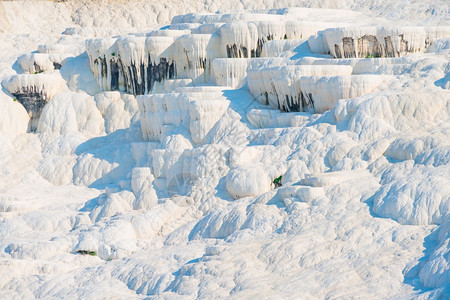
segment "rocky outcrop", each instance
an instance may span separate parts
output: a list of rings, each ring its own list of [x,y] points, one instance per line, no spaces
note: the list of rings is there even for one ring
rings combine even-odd
[[[40,116],[43,109],[47,102],[55,95],[59,92],[65,89],[65,82],[59,74],[60,73],[53,73],[30,74],[22,74],[13,76],[8,80],[2,82],[3,87],[14,97],[14,100],[19,102],[24,106],[30,117],[29,128],[32,132],[36,131]]]
[[[320,38],[314,37],[310,38],[309,42],[311,49],[317,49],[322,48],[321,52],[325,54],[330,54],[335,58],[371,58],[400,57],[412,53],[419,52],[423,52],[434,40],[445,37],[450,35],[450,27],[444,27],[437,28],[433,27],[414,27],[410,26],[388,27],[372,27],[358,27],[330,28],[319,32]],[[317,47],[317,39],[323,43],[323,47]]]
[[[86,45],[92,68],[102,90],[117,90],[138,95],[160,92],[159,88],[168,80],[172,80],[171,88],[177,88],[176,83],[187,84],[178,80],[191,80],[191,85],[212,83],[235,88],[243,86],[247,80],[251,94],[260,102],[287,112],[298,112],[307,111],[320,113],[333,107],[339,99],[357,97],[372,91],[382,81],[380,75],[374,75],[376,69],[383,69],[383,73],[389,75],[389,65],[397,64],[395,58],[418,52],[422,52],[437,39],[450,35],[450,29],[445,27],[368,26],[333,28],[329,24],[284,19],[280,16],[265,14],[246,15],[240,14],[210,14],[206,15],[190,14],[176,17],[166,30],[156,30],[141,36],[87,41]],[[299,62],[300,66],[277,67],[269,58],[262,65],[257,62],[260,56],[287,50],[295,55],[295,47],[299,47],[302,54],[310,52],[312,57],[323,54],[326,59],[321,62]],[[388,63],[378,61],[367,64],[365,58],[386,58]],[[329,59],[330,55],[341,60],[336,63]],[[284,65],[290,65],[298,63],[284,60]]]
[[[263,104],[271,106],[287,112],[299,112],[303,111],[322,112],[335,105],[338,99],[340,99],[362,95],[375,87],[380,82],[364,77],[360,77],[352,75],[352,67],[348,65],[291,65],[293,66],[275,67],[264,67],[251,69],[247,71],[248,77],[248,86],[251,93],[256,100]],[[367,84],[367,79],[374,84]]]
[[[229,101],[225,99],[221,92],[221,87],[204,87],[194,88],[182,88],[177,92],[147,95],[137,97],[141,119],[141,125],[144,137],[148,140],[153,141],[160,141],[172,130],[182,125],[190,134],[192,141],[196,144],[200,144],[211,129],[224,113],[229,105]]]
[[[39,88],[35,86],[25,87],[22,90],[12,94],[18,102],[19,102],[24,106],[30,117],[30,131],[36,131],[39,118],[44,107],[47,102],[47,95],[46,91]]]
[[[86,47],[90,60],[91,69],[98,81],[100,88],[105,91],[116,90],[141,95],[153,92],[155,86],[169,79],[191,79],[194,84],[204,84],[214,81],[211,70],[211,62],[216,58],[256,58],[262,55],[264,43],[274,40],[298,39],[314,34],[327,27],[324,23],[289,21],[282,20],[281,16],[266,14],[254,15],[247,21],[248,15],[218,15],[189,15],[176,17],[167,30],[156,30],[146,34],[146,36],[87,40]]]

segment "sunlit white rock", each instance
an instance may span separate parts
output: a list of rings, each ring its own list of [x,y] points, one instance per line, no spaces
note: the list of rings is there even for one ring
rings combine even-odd
[[[129,254],[136,249],[136,235],[132,225],[130,223],[122,221],[117,221],[98,227],[93,231],[87,232],[81,235],[77,245],[76,245],[73,252],[84,251],[92,251],[101,258],[105,260],[122,258]]]
[[[228,174],[226,178],[226,187],[229,194],[235,199],[246,197],[256,196],[265,192],[271,190],[271,181],[269,177],[265,171],[260,167],[249,167],[245,168],[238,168],[231,170]]]
[[[21,74],[12,76],[9,80],[5,80],[1,83],[5,89],[14,96],[14,98],[24,106],[30,117],[29,129],[35,132],[43,109],[49,100],[51,100],[56,94],[67,90],[65,83],[59,72],[47,72],[49,73],[34,74]]]
[[[93,222],[97,222],[104,218],[109,218],[115,215],[123,213],[132,210],[132,204],[135,200],[134,194],[128,191],[124,191],[117,193],[112,193],[106,190],[106,193],[99,196],[98,198],[96,207],[90,212],[89,216]]]
[[[439,233],[437,241],[439,244],[431,254],[428,258],[426,263],[422,267],[419,273],[419,277],[421,281],[421,283],[428,287],[434,288],[444,286],[446,285],[449,279],[450,274],[449,253],[449,244],[450,240],[449,233],[450,221],[447,220],[444,224],[441,225],[439,229]]]
[[[263,104],[270,105],[276,108],[286,111],[308,111],[313,110],[320,113],[333,107],[337,100],[358,96],[370,91],[379,84],[380,79],[375,77],[368,78],[364,81],[365,77],[358,78],[349,76],[352,72],[352,68],[347,65],[297,65],[293,66],[250,69],[248,72],[248,82],[250,91],[255,98]],[[369,82],[373,83],[369,88]],[[318,75],[327,75],[322,77]],[[331,75],[337,75],[332,78]],[[329,96],[325,96],[328,92]]]
[[[28,114],[25,109],[21,104],[14,100],[10,97],[6,96],[4,93],[0,92],[0,131],[3,135],[13,139],[16,135],[27,132],[29,118]]]
[[[239,88],[245,85],[248,66],[248,59],[242,58],[217,58],[212,61],[212,71],[215,78],[216,84],[223,86],[227,86],[233,88]]]
[[[1,37],[0,78],[5,79],[19,71],[13,64],[19,56],[36,50],[37,43],[63,43],[69,47],[61,53],[79,54],[85,37],[116,36],[97,58],[97,72],[109,86],[100,93],[85,53],[66,62],[60,72],[72,94],[58,93],[47,105],[56,99],[68,109],[52,108],[56,116],[46,116],[47,131],[23,134],[16,110],[1,100],[0,123],[3,130],[0,134],[0,219],[1,295],[5,298],[133,298],[137,297],[238,298],[367,298],[445,298],[448,279],[448,166],[449,162],[448,127],[449,108],[447,43],[444,38],[446,19],[444,0],[425,5],[418,2],[405,7],[391,0],[368,7],[365,1],[349,4],[350,9],[365,10],[367,14],[342,10],[294,8],[265,10],[271,3],[230,1],[199,3],[104,2],[100,11],[95,2],[43,2],[38,5],[29,1],[4,1],[0,3]],[[290,36],[304,39],[320,30],[339,27],[364,28],[373,25],[414,23],[438,25],[432,29],[424,28],[429,43],[427,53],[390,58],[354,58],[332,59],[324,47],[321,33],[276,58],[246,58],[245,68],[225,59],[214,67],[225,84],[243,88],[237,90],[203,86],[189,79],[166,76],[149,90],[149,74],[159,74],[159,67],[145,62],[144,55],[157,58],[173,46],[172,40],[192,34],[218,35],[224,23],[255,24],[258,41],[255,52],[275,44],[277,52]],[[335,102],[331,110],[321,113],[280,111],[278,107],[288,95],[302,99],[295,86],[302,76],[345,76],[377,75],[383,80],[371,93]],[[245,194],[267,176],[268,186],[281,175],[282,186],[259,194],[233,200],[227,189],[227,176],[238,169],[251,174],[234,186]],[[164,26],[183,30],[160,30],[148,33],[156,21],[167,25],[173,13],[200,10],[224,10],[258,9],[259,14],[237,12],[187,15],[174,19],[180,23]],[[267,91],[271,107],[255,102],[245,86],[247,68],[269,71],[265,77],[255,73],[262,98]],[[118,43],[129,57],[123,72],[108,72],[119,66]],[[158,94],[145,100],[138,114],[133,94],[137,93]],[[319,2],[308,4],[341,8],[343,1]],[[303,26],[299,20],[332,22],[321,28],[315,23]],[[326,73],[299,75],[297,69],[321,70]],[[340,96],[339,84],[325,87]],[[363,90],[362,81],[350,84],[356,90]],[[183,52],[173,57],[182,61],[187,59]],[[96,112],[96,118],[83,118],[89,112]],[[47,48],[49,55],[62,50]],[[130,74],[139,80],[124,80]],[[292,4],[282,0],[276,6]]]
[[[216,100],[214,101],[193,101],[189,103],[189,116],[190,120],[189,129],[191,133],[191,137],[194,143],[200,144],[206,135],[222,116],[229,105],[229,101],[225,100]]]
[[[356,57],[363,58],[367,56],[376,57],[394,57],[403,56],[409,53],[422,52],[436,39],[448,36],[449,32],[448,28],[439,29],[407,26],[397,27],[374,27],[358,27],[336,28],[327,29],[321,32],[325,46],[323,50],[330,52],[336,58],[341,58]],[[315,50],[321,49],[314,46]]]
[[[129,128],[131,120],[136,113],[138,109],[137,105],[137,101],[133,95],[128,95],[124,94],[122,95],[118,92],[104,92],[95,95],[94,100],[96,103],[97,107],[105,120],[105,129],[106,133],[111,133],[119,129]]]
[[[218,38],[216,35],[200,34],[192,34],[178,37],[175,42],[175,56],[177,74],[177,78],[186,78],[191,79],[195,83],[208,83],[211,79],[211,63],[214,58],[220,57],[218,46]]]
[[[40,132],[50,132],[64,134],[74,132],[82,132],[88,134],[98,134],[104,131],[104,122],[96,106],[93,98],[85,94],[67,92],[59,94],[55,97],[45,106],[39,121],[38,130]]]
[[[161,140],[171,131],[181,125],[189,130],[192,139],[194,143],[199,144],[223,114],[229,105],[229,101],[223,99],[223,96],[214,89],[209,92],[206,88],[194,89],[186,88],[188,92],[183,93],[181,89],[179,93],[156,94],[143,96],[138,97],[139,108],[141,116],[141,124],[144,136],[150,140]]]
[[[306,40],[271,40],[264,43],[261,54],[261,57],[273,57],[277,56],[283,52],[286,51],[290,50],[298,46],[304,42]]]
[[[300,84],[302,88],[302,94],[307,98],[313,102],[314,111],[319,113],[332,109],[339,99],[345,99],[357,97],[373,91],[382,81],[382,77],[374,75],[354,75],[350,76],[305,76],[300,78]]]
[[[43,93],[48,101],[50,99],[58,93],[63,91],[66,89],[64,81],[61,76],[58,72],[49,72],[51,73],[31,74],[21,74],[13,76],[8,80],[4,80],[2,84],[8,92],[12,94],[33,93]]]
[[[133,204],[134,209],[149,209],[155,205],[156,205],[158,200],[156,192],[152,185],[154,178],[149,168],[134,168],[132,172],[131,186],[136,198],[135,202]]]

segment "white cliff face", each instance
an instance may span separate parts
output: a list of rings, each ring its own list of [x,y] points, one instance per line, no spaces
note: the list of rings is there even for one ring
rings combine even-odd
[[[70,54],[58,54],[36,53],[32,53],[23,55],[18,58],[18,63],[23,70],[31,74],[35,74],[56,69],[60,69],[62,67],[64,59],[66,59]]]
[[[64,1],[60,3],[0,2],[0,79],[4,91],[0,91],[0,260],[6,268],[0,277],[0,298],[191,298],[445,298],[448,293],[449,271],[449,133],[450,97],[449,93],[450,49],[446,2],[442,0],[397,2],[391,1],[321,1],[182,2],[126,1],[102,3],[101,11],[95,2]],[[285,5],[352,7],[366,13],[339,9],[278,8]],[[41,102],[39,120],[28,114],[25,100]],[[174,16],[178,11],[196,13]]]
[[[243,58],[218,58],[213,60],[211,65],[215,80],[216,84],[220,86],[224,86],[232,88],[240,88],[246,83],[247,79],[247,71],[249,67],[249,59]]]
[[[261,103],[275,107],[285,111],[311,111],[317,108],[317,112],[328,110],[325,103],[329,102],[333,107],[337,100],[346,97],[340,97],[333,91],[339,91],[344,89],[336,87],[330,87],[323,86],[315,91],[309,90],[308,78],[318,78],[322,75],[334,75],[343,76],[352,74],[352,68],[347,65],[338,66],[330,65],[296,65],[280,67],[250,69],[248,79],[249,89],[253,96]],[[322,96],[318,96],[318,91],[326,93],[326,91],[336,96],[331,96],[326,99]],[[319,98],[315,100],[312,98]]]
[[[8,80],[2,81],[2,84],[9,93],[14,94],[25,94],[29,92],[32,93],[45,94],[45,99],[50,99],[59,92],[66,90],[65,81],[61,77],[60,73],[54,72],[49,73],[35,74],[36,75],[28,74],[21,74],[13,76]]]
[[[191,79],[193,84],[201,84],[210,83],[215,80],[219,80],[212,71],[212,61],[216,58],[251,58],[267,56],[263,51],[265,43],[269,41],[280,41],[295,40],[284,46],[291,48],[299,44],[298,39],[315,34],[322,29],[327,28],[327,23],[313,22],[285,21],[277,14],[233,15],[190,15],[173,21],[168,30],[158,30],[149,32],[146,36],[132,37],[125,37],[116,39],[103,39],[87,40],[86,46],[90,61],[91,69],[103,91],[118,90],[140,95],[150,93],[154,90],[154,86],[160,84],[167,79]],[[224,83],[235,87],[242,84],[242,79],[238,82]]]
[[[283,40],[273,40],[265,42],[262,49],[261,56],[262,57],[274,57],[279,55],[286,51],[295,49],[297,47],[301,45],[306,40],[300,39],[289,39]]]
[[[133,95],[123,94],[118,93],[120,92],[103,92],[95,95],[94,100],[96,104],[97,108],[104,119],[105,125],[105,130],[108,134],[121,129],[129,128],[132,120],[138,111],[138,107],[136,99]]]
[[[229,105],[229,101],[224,98],[219,91],[200,90],[190,92],[189,90],[183,93],[175,93],[157,94],[137,97],[140,109],[142,130],[145,137],[150,140],[157,140],[162,141],[163,138],[181,126],[188,130],[192,141],[196,144],[201,144],[204,138],[225,112]]]
[[[139,106],[143,134],[145,138],[151,141],[155,141],[156,140],[161,141],[168,131],[177,127],[182,124],[185,119],[188,115],[188,104],[189,102],[183,94],[156,94],[154,95],[138,96],[137,98]]]
[[[265,15],[256,15],[254,19],[236,15],[232,24],[227,16],[220,15],[192,15],[174,20],[171,26],[192,25],[187,29],[179,30],[169,29],[167,34],[163,37],[164,30],[155,31],[147,37],[120,38],[111,46],[111,39],[104,47],[101,41],[88,42],[91,66],[103,89],[127,91],[137,95],[158,92],[157,87],[163,85],[165,80],[173,78],[192,80],[192,85],[209,83],[213,81],[220,85],[236,88],[244,85],[247,72],[250,91],[259,102],[287,111],[314,111],[320,113],[332,108],[339,99],[352,98],[371,92],[384,80],[380,77],[363,75],[377,73],[401,73],[402,69],[395,67],[378,71],[380,63],[369,59],[379,57],[398,57],[411,53],[424,52],[434,41],[449,34],[447,28],[423,27],[380,27],[382,26],[331,28],[320,31],[330,25],[329,23],[288,21],[277,19],[262,21]],[[285,51],[294,53],[302,49],[330,55],[336,58],[347,58],[351,60],[333,61],[325,59],[310,62],[300,59],[297,64],[310,66],[294,70],[267,68],[270,64],[256,68],[249,58],[268,54],[277,55]],[[181,34],[189,30],[202,33],[200,27],[202,23],[216,24],[205,29],[209,34]],[[117,58],[111,58],[106,52],[114,54],[117,47]],[[310,37],[307,42],[299,42],[303,36]],[[351,72],[342,70],[350,66],[355,69]],[[310,77],[318,75],[337,76],[341,77]],[[367,62],[356,60],[351,58],[367,58]],[[352,78],[340,75],[361,75]],[[327,68],[325,64],[334,65]],[[287,61],[283,64],[293,64]]]
[[[219,30],[221,38],[221,52],[222,57],[237,58],[244,58],[255,57],[256,55],[255,51],[256,51],[258,44],[258,30],[257,26],[253,23],[229,23],[222,26]]]
[[[410,53],[423,52],[435,40],[449,35],[449,27],[443,27],[439,29],[431,27],[416,27],[408,26],[396,27],[392,26],[386,27],[353,27],[330,29],[326,29],[318,34],[323,36],[321,39],[324,44],[321,49],[323,49],[321,53],[329,53],[336,58],[348,58],[355,57],[359,58],[370,57],[396,57],[403,56]]]
[[[334,107],[338,100],[358,97],[371,92],[381,83],[383,79],[381,76],[373,75],[342,75],[340,76],[308,76],[300,77],[301,92],[303,96],[303,99],[307,99],[312,105],[315,112],[319,113],[327,111]]]
[[[95,104],[94,98],[87,95],[81,95],[71,92],[61,93],[54,97],[44,108],[38,126],[38,132],[42,132],[55,133],[61,135],[73,132],[86,132],[92,135],[100,135],[104,130],[104,122],[100,113]]]
[[[13,95],[15,101],[20,102],[25,108],[30,118],[29,127],[32,131],[36,131],[40,116],[45,105],[49,101],[57,94],[67,90],[65,82],[59,73],[55,72],[51,72],[47,73],[41,73],[33,75],[31,74],[21,74],[12,76],[9,80],[3,80],[2,85],[9,93]]]
[[[0,120],[0,131],[2,135],[6,136],[12,140],[18,135],[27,132],[28,124],[29,120],[29,116],[27,112],[23,106],[17,101],[13,101],[10,97],[8,97],[2,92],[0,92],[0,103],[3,112],[8,112],[8,114],[5,113]]]
[[[135,95],[141,95],[151,91],[156,82],[160,82],[166,79],[173,78],[175,73],[172,50],[174,39],[169,36],[152,36],[148,37],[130,37],[115,39],[98,39],[86,41],[86,46],[90,61],[91,69],[96,77],[100,87],[103,91],[117,90],[131,93]]]
[[[174,53],[177,78],[190,79],[195,83],[200,84],[208,83],[211,79],[211,62],[214,58],[218,57],[217,36],[206,34],[193,34],[191,35],[184,35],[176,39],[175,44],[175,53]]]

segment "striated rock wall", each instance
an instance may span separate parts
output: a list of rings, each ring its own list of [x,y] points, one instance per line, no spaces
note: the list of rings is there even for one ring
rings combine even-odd
[[[197,90],[190,88],[180,88],[178,93],[169,93],[146,95],[137,97],[141,119],[141,124],[144,137],[148,140],[155,141],[161,141],[171,131],[181,126],[188,131],[194,144],[201,144],[203,139],[223,114],[229,105],[229,101],[225,99],[221,92],[213,87],[202,87]]]
[[[65,82],[59,74],[60,73],[42,73],[40,74],[21,74],[13,76],[8,80],[4,80],[2,83],[3,87],[19,102],[24,106],[30,117],[29,127],[31,131],[36,131],[41,113],[44,107],[49,100],[58,93],[66,89]]]
[[[360,27],[330,28],[320,32],[321,37],[320,39],[323,43],[322,49],[323,53],[331,54],[334,58],[369,58],[400,57],[411,53],[424,52],[434,40],[445,37],[450,36],[450,27],[442,27],[438,28],[434,27],[403,26],[397,27],[372,27]],[[312,48],[315,38],[311,38],[310,48]]]
[[[156,83],[160,83],[168,79],[191,79],[194,84],[204,84],[214,80],[214,75],[211,71],[211,63],[216,58],[256,58],[262,55],[264,45],[267,41],[276,40],[297,39],[315,34],[320,30],[327,27],[326,23],[315,22],[282,21],[282,16],[273,14],[194,15],[190,14],[175,18],[167,30],[156,30],[148,33],[144,36],[134,37],[95,39],[86,41],[86,47],[90,60],[91,68],[102,90],[117,90],[138,95],[148,94],[152,92]],[[228,23],[236,19],[238,23]],[[262,21],[267,19],[272,21]]]
[[[121,39],[101,39],[87,40],[86,43],[87,52],[89,56],[91,68],[102,90],[117,90],[130,93],[137,95],[141,95],[150,92],[153,88],[155,82],[160,82],[166,79],[174,78],[176,72],[172,53],[173,41],[173,37],[158,36],[146,37],[129,37]]]
[[[343,86],[337,83],[332,86],[331,81],[341,82],[336,78],[345,78],[343,81],[351,80],[352,67],[348,65],[294,65],[290,66],[265,68],[257,68],[248,70],[248,82],[249,90],[256,100],[263,104],[272,106],[287,112],[312,111],[321,112],[333,106],[338,99],[342,99],[349,95],[342,91]],[[321,78],[331,85],[323,85],[316,89],[314,87],[318,78]],[[353,85],[358,85],[356,78]],[[364,92],[360,91],[354,94],[361,94]],[[337,77],[331,80],[332,76]],[[323,96],[325,92],[328,96]]]

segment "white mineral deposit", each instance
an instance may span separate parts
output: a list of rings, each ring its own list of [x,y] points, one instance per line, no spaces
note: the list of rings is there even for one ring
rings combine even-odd
[[[338,0],[227,0],[164,1],[160,0],[54,0],[0,1],[0,299],[442,299],[450,298],[450,8],[448,0]]]

